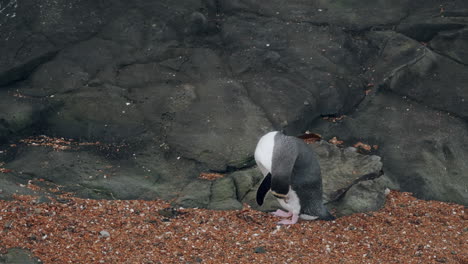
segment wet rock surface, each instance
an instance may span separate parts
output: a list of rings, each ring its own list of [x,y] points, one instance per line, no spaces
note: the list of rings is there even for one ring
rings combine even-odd
[[[348,204],[352,209],[337,204],[337,210],[353,212],[378,208],[380,201],[371,205],[353,204],[352,199],[382,200],[383,185],[412,192],[418,197],[466,204],[468,200],[468,179],[465,161],[468,154],[468,90],[466,86],[468,5],[465,1],[321,1],[310,3],[306,1],[143,1],[21,1],[3,1],[0,10],[0,128],[1,199],[9,199],[15,193],[31,193],[29,189],[21,187],[31,181],[43,180],[81,197],[115,199],[170,199],[183,206],[229,209],[239,208],[242,201],[252,205],[253,191],[261,176],[253,167],[253,152],[258,138],[267,131],[281,130],[290,135],[299,135],[308,130],[319,133],[326,140],[336,137],[345,141],[343,149],[324,143],[314,144],[322,165],[326,201]],[[73,139],[77,142],[100,142],[100,146],[59,150],[48,147],[18,144],[19,140],[40,135]],[[348,148],[358,142],[379,146],[363,156]],[[200,180],[197,175],[207,171],[224,173],[226,178],[213,181]],[[275,207],[274,199],[262,209]]]

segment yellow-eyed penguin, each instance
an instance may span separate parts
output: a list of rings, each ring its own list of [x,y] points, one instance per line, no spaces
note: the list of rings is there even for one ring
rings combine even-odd
[[[286,218],[291,217],[291,219],[285,219],[279,222],[279,224],[295,224],[299,218],[306,220],[313,220],[317,219],[327,220],[331,220],[335,219],[323,204],[322,195],[322,181],[320,168],[317,156],[310,146],[309,146],[302,140],[295,137],[285,135],[277,131],[267,133],[261,137],[256,147],[255,154],[255,160],[264,177],[263,181],[257,191],[257,204],[262,205],[267,192],[270,191],[278,200],[281,205],[287,212],[278,209],[273,215]]]

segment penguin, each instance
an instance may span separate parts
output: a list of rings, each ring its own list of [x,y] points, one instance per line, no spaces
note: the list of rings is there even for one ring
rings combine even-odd
[[[256,199],[258,204],[262,205],[269,190],[278,200],[280,204],[287,212],[279,209],[271,214],[280,217],[287,218],[291,217],[291,219],[284,219],[277,224],[296,224],[299,218],[306,220],[313,220],[317,219],[328,220],[336,219],[323,204],[322,193],[322,181],[320,167],[317,156],[310,146],[300,139],[295,137],[285,135],[278,131],[274,131],[268,133],[261,137],[256,147],[254,156],[258,167],[264,176],[263,180],[258,189]]]

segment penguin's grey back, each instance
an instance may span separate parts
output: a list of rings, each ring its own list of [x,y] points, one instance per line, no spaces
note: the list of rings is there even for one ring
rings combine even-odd
[[[277,191],[289,191],[289,185],[293,187],[298,187],[302,184],[312,180],[311,177],[315,178],[315,181],[320,181],[320,168],[317,157],[313,150],[303,141],[295,137],[285,135],[277,131],[266,133],[260,140],[255,151],[255,161],[265,177],[270,172],[273,176],[272,190]],[[288,186],[286,190],[284,186]],[[294,175],[298,177],[291,177]]]
[[[334,218],[328,211],[323,204],[322,193],[322,184],[321,171],[318,157],[310,145],[298,138],[277,133],[275,136],[275,141],[272,160],[272,174],[281,170],[285,171],[280,173],[288,173],[289,177],[287,185],[296,193],[300,200],[301,214],[305,214],[311,216],[317,216],[322,219],[329,220]],[[286,179],[282,178],[279,184],[284,185]],[[273,179],[272,181],[272,190],[273,188]]]

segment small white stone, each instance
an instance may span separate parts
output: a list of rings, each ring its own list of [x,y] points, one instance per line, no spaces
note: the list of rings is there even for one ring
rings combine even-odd
[[[390,189],[388,188],[386,188],[384,192],[384,193],[387,197],[388,194],[390,194]]]
[[[110,237],[110,233],[108,231],[104,230],[103,230],[99,232],[100,236],[105,238]]]

